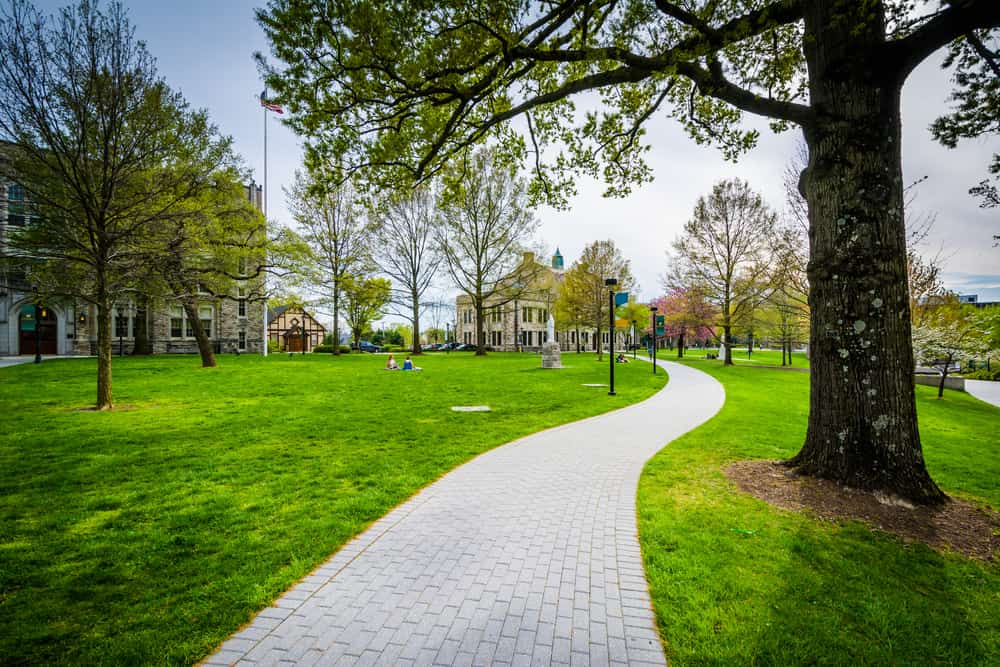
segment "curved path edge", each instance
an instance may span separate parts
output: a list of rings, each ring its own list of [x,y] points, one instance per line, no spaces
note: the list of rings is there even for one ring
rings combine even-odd
[[[965,379],[965,389],[967,393],[980,400],[993,406],[1000,407],[1000,382],[996,381],[975,380]]]
[[[637,404],[533,434],[486,452],[448,473],[382,517],[259,614],[202,663],[207,665],[348,664],[418,665],[666,665],[655,623],[637,536],[636,491],[644,463],[668,443],[716,415],[726,399],[722,385],[707,374],[684,365],[659,361],[671,376],[663,390]]]

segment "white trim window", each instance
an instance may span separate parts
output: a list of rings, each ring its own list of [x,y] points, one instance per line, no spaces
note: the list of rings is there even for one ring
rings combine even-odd
[[[242,330],[238,332],[238,349],[242,351],[247,350],[246,341],[246,332]]]
[[[246,290],[242,287],[238,287],[237,290],[238,300],[237,304],[238,308],[238,318],[247,318],[247,307]]]
[[[170,315],[170,338],[194,338],[194,331],[183,307],[179,305],[171,306]],[[214,307],[210,305],[199,306],[199,316],[208,338],[212,338],[212,323],[214,319]]]

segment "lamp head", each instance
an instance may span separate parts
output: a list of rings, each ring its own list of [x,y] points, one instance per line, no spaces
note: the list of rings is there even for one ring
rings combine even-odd
[[[618,280],[615,278],[607,278],[605,281],[605,285],[611,287],[615,286],[618,284]]]
[[[650,311],[654,313],[658,311],[658,307],[654,306],[650,306]]]

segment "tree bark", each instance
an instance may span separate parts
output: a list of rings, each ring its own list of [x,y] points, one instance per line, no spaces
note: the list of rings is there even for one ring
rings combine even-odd
[[[677,358],[683,358],[684,348],[684,333],[685,332],[681,331],[678,337]]]
[[[731,339],[731,325],[727,322],[723,327],[724,364],[725,365],[733,365],[732,356],[732,347],[730,343]]]
[[[339,281],[335,280],[334,284],[333,295],[333,355],[339,356],[340,352],[339,333],[339,296],[340,288]],[[305,323],[303,317],[303,327]]]
[[[485,343],[485,334],[483,324],[483,299],[481,295],[478,295],[474,301],[475,313],[476,323],[475,321],[476,341],[476,356],[486,356]]]
[[[806,440],[801,451],[789,463],[803,473],[831,479],[849,486],[893,494],[921,504],[939,504],[946,498],[926,471],[918,431],[913,377],[914,363],[910,334],[900,141],[900,80],[896,74],[883,71],[874,55],[884,40],[884,17],[872,5],[846,0],[807,2],[803,43],[810,76],[810,97],[818,119],[804,130],[810,161],[799,182],[807,199],[810,225],[809,302],[811,310],[810,345],[812,350],[810,410]]]
[[[191,299],[184,299],[183,306],[189,322],[196,339],[198,346],[203,368],[217,367],[213,346],[211,341],[207,335],[199,317],[197,304]]]
[[[412,352],[414,355],[418,355],[422,353],[420,341],[419,307],[419,301],[418,296],[414,293],[412,301],[412,331],[413,339]]]
[[[96,409],[101,410],[109,410],[113,408],[112,384],[112,360],[111,319],[113,310],[110,297],[107,292],[99,292],[97,307],[98,331],[98,363],[97,400]]]

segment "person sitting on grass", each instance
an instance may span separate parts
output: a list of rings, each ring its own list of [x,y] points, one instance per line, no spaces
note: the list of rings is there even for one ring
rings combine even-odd
[[[629,363],[629,361],[625,355],[623,354],[625,353],[619,353],[616,360],[616,363],[625,364]]]
[[[413,370],[418,371],[422,370],[422,368],[414,366],[412,362],[411,358],[408,354],[404,360],[404,364],[402,370],[406,371],[407,370]]]
[[[399,368],[398,364],[394,358],[393,354],[390,353],[387,360],[386,366],[386,370],[398,370]]]

